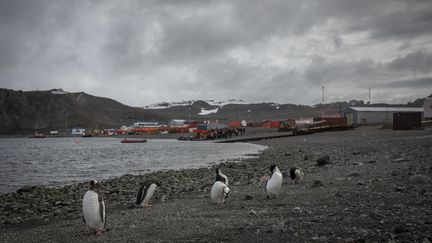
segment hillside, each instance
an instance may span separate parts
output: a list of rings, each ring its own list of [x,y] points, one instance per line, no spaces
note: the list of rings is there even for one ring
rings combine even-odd
[[[289,104],[263,103],[248,104],[246,103],[229,103],[219,104],[212,102],[208,102],[199,100],[201,101],[187,102],[184,104],[167,105],[169,104],[163,102],[164,106],[158,106],[154,108],[147,106],[143,108],[147,111],[151,111],[159,115],[179,119],[206,120],[218,120],[222,122],[236,120],[259,121],[270,119],[280,119],[321,116],[321,114],[332,115],[340,114],[346,108],[353,105],[345,102],[334,103],[312,106]]]
[[[111,99],[98,97],[82,93],[53,94],[51,91],[29,91],[27,92],[4,89],[0,89],[0,134],[15,134],[20,133],[27,134],[32,133],[36,130],[44,132],[51,130],[65,131],[78,126],[86,128],[117,128],[123,125],[127,125],[138,120],[165,120],[165,118],[150,111],[145,111],[140,108],[129,107]]]

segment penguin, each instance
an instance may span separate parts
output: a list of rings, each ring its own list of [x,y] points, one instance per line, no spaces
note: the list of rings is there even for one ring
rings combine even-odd
[[[226,175],[222,174],[222,173],[219,168],[216,168],[216,179],[214,180],[224,182],[227,187],[228,185],[228,177]]]
[[[98,182],[95,179],[90,182],[90,188],[85,194],[83,198],[83,219],[86,224],[95,231],[96,235],[101,235],[105,231],[106,219],[105,204],[103,199],[101,195],[98,190],[99,186]]]
[[[274,197],[275,199],[280,190],[282,183],[282,179],[283,177],[280,171],[276,165],[271,165],[270,169],[272,173],[271,177],[270,178],[266,183],[265,187],[267,195],[267,198],[271,198]]]
[[[295,184],[301,183],[300,182],[303,178],[304,174],[300,168],[296,167],[291,167],[289,171],[290,177],[293,181],[294,179]]]
[[[139,189],[137,197],[136,204],[142,206],[146,208],[149,207],[153,206],[149,204],[149,202],[153,195],[155,190],[160,184],[159,182],[145,181],[141,186]]]
[[[223,204],[225,201],[230,192],[230,190],[227,185],[223,182],[224,180],[225,179],[220,179],[223,181],[216,181],[213,185],[212,189],[211,190],[211,199],[213,203],[219,204]]]

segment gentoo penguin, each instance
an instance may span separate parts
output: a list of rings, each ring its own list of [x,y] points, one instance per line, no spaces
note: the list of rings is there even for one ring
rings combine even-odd
[[[216,168],[216,181],[220,181],[225,183],[226,186],[230,185],[228,183],[228,177],[226,175],[222,174],[222,173],[219,168]]]
[[[282,184],[282,179],[283,177],[280,171],[276,165],[272,165],[270,168],[272,174],[270,178],[267,182],[265,187],[267,195],[267,198],[276,197],[279,192],[280,189]]]
[[[95,179],[90,182],[90,188],[85,194],[83,198],[83,217],[84,221],[88,226],[94,230],[97,235],[99,235],[104,231],[106,222],[106,218],[105,205],[104,201],[101,195],[98,190],[99,186],[98,182]]]
[[[137,197],[136,204],[145,207],[151,207],[151,205],[149,203],[150,200],[153,195],[155,190],[160,184],[159,182],[145,181],[141,186],[139,189]]]
[[[290,177],[296,184],[300,183],[300,182],[303,178],[304,174],[300,168],[296,167],[291,167],[289,171]]]
[[[213,203],[221,204],[224,203],[227,197],[230,192],[230,190],[226,184],[225,185],[224,180],[222,177],[221,181],[216,181],[213,185],[212,189],[211,190],[211,199]]]

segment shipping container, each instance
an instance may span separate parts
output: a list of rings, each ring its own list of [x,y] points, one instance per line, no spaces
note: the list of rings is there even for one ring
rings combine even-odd
[[[414,113],[415,112],[406,113],[400,112],[398,113],[394,113],[393,116],[393,129],[396,130],[407,130],[421,127],[421,125],[422,113],[418,112]]]

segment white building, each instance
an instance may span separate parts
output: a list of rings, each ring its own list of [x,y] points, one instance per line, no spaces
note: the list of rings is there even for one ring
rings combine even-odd
[[[423,104],[424,114],[424,118],[428,120],[431,120],[432,118],[432,98],[428,98],[426,99],[425,99]]]
[[[85,128],[72,128],[71,133],[71,135],[80,135],[80,136],[85,134]]]
[[[418,112],[423,113],[424,111],[422,107],[350,107],[346,109],[345,114],[347,120],[348,126],[353,124],[358,125],[362,124],[363,125],[371,125],[386,124],[393,123],[393,114],[395,113]]]

